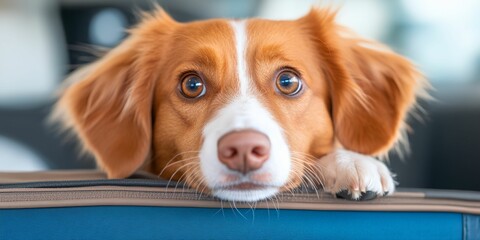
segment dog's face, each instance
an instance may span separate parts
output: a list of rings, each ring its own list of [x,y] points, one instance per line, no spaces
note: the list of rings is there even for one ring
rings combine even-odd
[[[77,72],[73,77],[80,80],[67,89],[61,99],[59,107],[66,110],[65,122],[77,132],[87,149],[94,154],[102,168],[113,178],[125,177],[143,166],[167,179],[182,180],[199,191],[208,192],[223,199],[238,201],[256,201],[299,186],[307,175],[310,182],[321,181],[320,176],[316,176],[315,161],[339,146],[365,154],[374,155],[386,153],[398,139],[408,108],[415,102],[415,91],[420,88],[419,76],[409,62],[389,50],[379,49],[380,45],[357,38],[333,22],[335,15],[325,10],[314,10],[304,17],[294,21],[274,21],[254,19],[240,21],[228,20],[213,20],[181,24],[175,22],[162,11],[146,18],[137,28],[133,29],[129,38],[99,61]]]
[[[290,185],[298,185],[303,169],[299,153],[321,156],[331,150],[333,141],[333,125],[330,115],[328,83],[319,67],[322,63],[316,55],[314,43],[302,30],[301,22],[278,22],[262,20],[236,21],[215,20],[178,26],[171,36],[172,40],[163,56],[172,56],[162,61],[154,95],[155,106],[154,139],[155,160],[158,165],[156,171],[168,178],[183,176],[188,183],[201,189],[207,187],[217,196],[231,200],[255,200],[267,197]],[[291,43],[304,42],[301,46]],[[191,166],[177,169],[187,164]]]

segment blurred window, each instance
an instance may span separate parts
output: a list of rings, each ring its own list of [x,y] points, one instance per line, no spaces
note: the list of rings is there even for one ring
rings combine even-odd
[[[0,135],[0,171],[36,171],[47,170],[48,168],[41,157],[33,151],[27,147],[19,143],[7,138]]]
[[[411,57],[429,77],[432,81],[441,82],[449,81],[452,82],[466,82],[478,80],[480,64],[480,1],[476,0],[464,0],[460,1],[452,0],[444,0],[440,1],[430,0],[414,1],[416,0],[402,0],[400,6],[404,9],[404,13],[400,16],[405,28],[403,41],[400,45],[407,56]]]
[[[63,76],[65,68],[65,47],[62,41],[63,38],[57,13],[54,11],[55,7],[54,1],[20,0],[1,0],[0,6],[0,107],[21,108],[39,105],[51,100],[57,87]]]

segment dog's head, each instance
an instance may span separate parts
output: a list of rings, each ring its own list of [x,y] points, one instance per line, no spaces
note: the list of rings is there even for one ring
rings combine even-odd
[[[378,155],[387,152],[399,138],[408,109],[415,103],[415,96],[424,83],[410,62],[377,43],[361,39],[334,22],[334,13],[327,10],[314,10],[296,21],[273,21],[257,19],[241,20],[212,20],[178,24],[161,10],[147,17],[134,29],[125,41],[98,61],[78,71],[72,77],[78,80],[65,90],[58,104],[65,122],[77,132],[86,149],[94,154],[99,164],[111,178],[124,178],[143,167],[168,179],[185,180],[190,186],[227,200],[256,201],[299,186],[306,175],[315,174],[314,161],[339,146],[368,155]]]

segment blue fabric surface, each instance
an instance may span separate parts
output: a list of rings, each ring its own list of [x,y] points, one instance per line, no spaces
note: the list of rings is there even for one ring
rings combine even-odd
[[[39,209],[6,209],[0,210],[0,239],[129,239],[282,239],[462,239],[462,214],[450,213],[365,212],[333,211],[268,210],[258,209],[253,211],[246,209],[235,210],[229,209],[185,208],[119,206],[98,206],[94,207],[47,208]]]

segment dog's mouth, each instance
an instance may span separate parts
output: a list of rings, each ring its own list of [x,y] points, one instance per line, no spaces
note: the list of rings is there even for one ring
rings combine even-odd
[[[242,182],[238,183],[235,183],[223,186],[220,186],[213,189],[213,195],[223,200],[235,201],[248,202],[253,202],[265,199],[270,197],[274,195],[279,192],[279,187],[271,185],[260,184],[252,182]]]
[[[253,183],[248,182],[244,182],[242,183],[236,184],[220,188],[220,189],[227,190],[234,190],[239,191],[258,190],[263,189],[269,187],[264,185]]]

